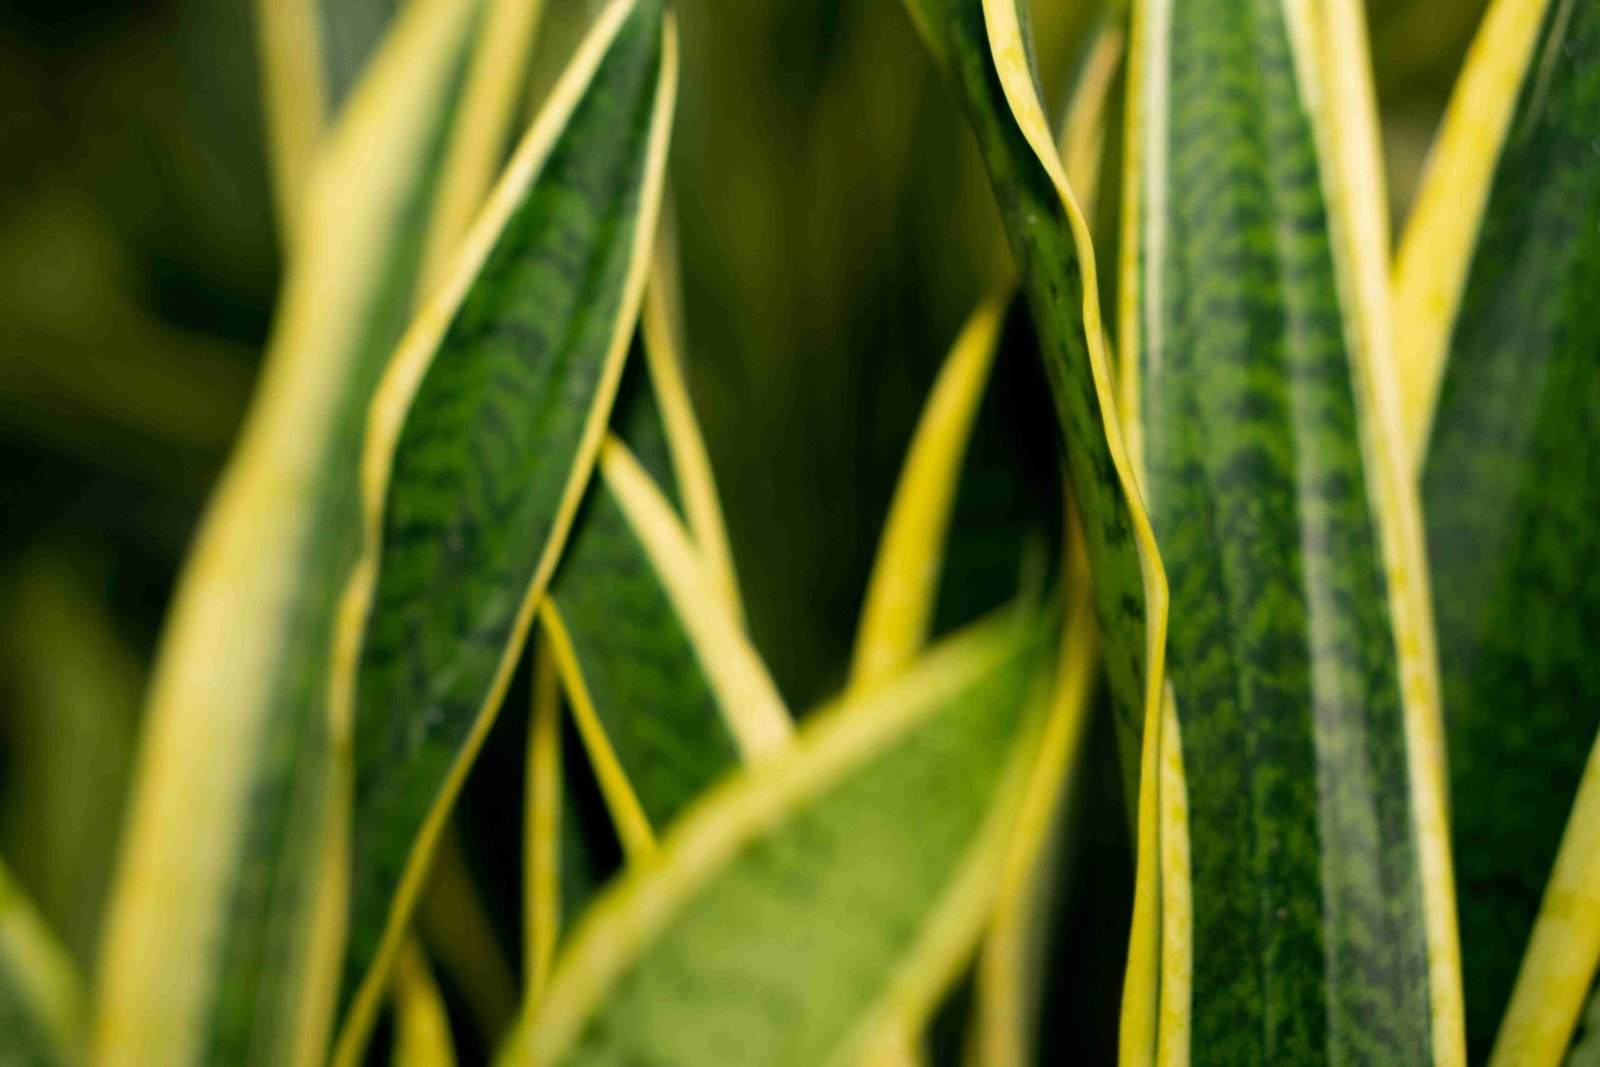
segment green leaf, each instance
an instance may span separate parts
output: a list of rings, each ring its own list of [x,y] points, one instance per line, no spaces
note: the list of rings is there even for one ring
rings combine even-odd
[[[65,949],[58,943],[32,905],[14,883],[7,868],[0,863],[0,1062],[18,1067],[69,1067],[82,1061],[83,1029],[82,983]]]
[[[793,747],[719,785],[664,839],[655,862],[635,867],[594,906],[558,967],[539,1013],[509,1041],[502,1063],[583,1064],[642,1058],[665,1064],[746,1062],[809,1064],[842,1062],[903,1045],[953,979],[988,911],[1012,817],[1034,761],[1042,710],[1038,674],[1045,628],[1026,616],[1012,614],[971,628],[940,646],[905,674],[862,701],[848,701],[807,721]]]
[[[307,203],[307,239],[294,249],[254,406],[194,546],[172,608],[154,674],[124,847],[111,898],[97,990],[95,1052],[106,1063],[241,1061],[253,1056],[308,1064],[321,1060],[328,1030],[330,955],[337,950],[336,904],[325,881],[329,857],[343,842],[328,816],[333,754],[327,728],[330,643],[340,591],[360,549],[359,461],[367,402],[411,306],[420,231],[477,7],[469,0],[443,0],[411,8],[381,50],[326,146]]]
[[[549,640],[601,784],[630,856],[653,847],[655,829],[666,826],[693,798],[742,759],[758,758],[788,742],[790,718],[763,666],[722,601],[709,595],[703,564],[667,502],[640,467],[630,481],[627,472],[636,462],[615,438],[606,444],[600,476],[590,487],[541,613],[543,634]],[[618,405],[618,424],[660,425],[647,410],[648,386],[641,381]],[[747,679],[755,686],[754,700],[741,689]],[[727,676],[735,664],[744,678]]]
[[[1496,4],[1473,51],[1482,64],[1516,41],[1506,24],[1515,19],[1528,39],[1518,77],[1469,65],[1451,114],[1501,100],[1504,132],[1470,147],[1486,156],[1462,178],[1431,172],[1423,204],[1462,202],[1472,174],[1482,173],[1476,212],[1457,212],[1459,258],[1433,261],[1436,288],[1455,292],[1438,324],[1437,408],[1422,471],[1448,733],[1470,1052],[1482,1060],[1503,1025],[1496,1063],[1555,1063],[1563,1051],[1600,952],[1600,928],[1546,938],[1549,960],[1531,952],[1516,978],[1569,810],[1577,821],[1588,813],[1573,804],[1584,762],[1600,728],[1600,680],[1594,669],[1594,635],[1600,624],[1600,584],[1592,563],[1600,549],[1600,463],[1596,459],[1600,402],[1600,307],[1600,157],[1595,116],[1600,113],[1600,15],[1591,3]],[[1434,217],[1421,209],[1405,240],[1407,249],[1441,244]],[[1453,157],[1467,152],[1465,137],[1447,126],[1439,148]],[[1408,301],[1402,284],[1397,310],[1421,315],[1430,305]],[[1501,1023],[1515,979],[1521,1009]],[[1416,440],[1427,441],[1430,403],[1423,403]],[[1600,872],[1600,853],[1576,864]],[[1427,381],[1416,388],[1432,400]]]
[[[658,0],[617,0],[602,15],[507,171],[443,290],[402,342],[371,409],[364,469],[365,546],[342,608],[333,713],[339,743],[353,746],[348,940],[341,1000],[347,1007],[335,1059],[346,1064],[358,1058],[444,817],[489,726],[574,517],[609,415],[645,279],[675,89],[675,33]]]
[[[1147,0],[1136,5],[1128,196],[1121,343],[1135,381],[1130,415],[1138,418],[1146,497],[1171,586],[1168,675],[1174,717],[1163,727],[1162,830],[1163,937],[1159,1053],[1203,1062],[1460,1063],[1459,998],[1426,609],[1415,493],[1387,394],[1386,227],[1371,205],[1381,200],[1360,7],[1343,2],[1306,5],[1241,0]]]

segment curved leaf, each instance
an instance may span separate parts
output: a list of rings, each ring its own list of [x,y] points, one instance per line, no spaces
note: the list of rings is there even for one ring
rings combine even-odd
[[[326,814],[332,756],[326,724],[329,647],[339,591],[359,550],[358,471],[365,407],[409,308],[416,266],[415,231],[428,199],[476,5],[470,0],[416,4],[398,24],[322,153],[306,205],[305,239],[294,250],[260,385],[242,436],[196,540],[170,613],[153,679],[128,823],[101,948],[94,1040],[96,1059],[109,1064],[264,1058],[305,1063],[320,1060],[329,1025],[324,956],[337,938],[327,927],[330,900],[319,880],[341,838]]]
[[[69,1067],[82,1061],[83,1023],[82,983],[64,948],[54,939],[31,904],[13,882],[8,870],[0,863],[0,1062],[25,1067]]]
[[[952,639],[867,701],[849,702],[807,721],[792,748],[714,788],[663,842],[657,861],[635,868],[594,907],[559,964],[540,1012],[507,1045],[502,1063],[579,1064],[646,1058],[664,1064],[747,1062],[810,1064],[843,1062],[901,1047],[951,980],[981,926],[996,882],[996,864],[1037,745],[1040,626],[1014,616],[981,624]]]
[[[489,726],[573,519],[609,414],[641,293],[657,208],[676,79],[675,30],[657,0],[615,0],[600,17],[508,169],[443,289],[401,343],[372,407],[363,470],[364,550],[340,611],[333,706],[336,741],[354,747],[348,923],[342,1002],[348,1005],[335,1060],[353,1063],[362,1047],[444,817]]]
[[[1428,629],[1415,500],[1387,395],[1385,228],[1377,208],[1377,161],[1359,9],[1343,0],[1308,4],[1207,0],[1144,0],[1136,9],[1122,343],[1133,374],[1148,503],[1171,584],[1169,755],[1162,779],[1164,924],[1160,1054],[1214,1062],[1460,1063],[1459,998]]]
[[[1081,514],[1095,583],[1095,598],[1128,779],[1138,766],[1140,857],[1152,857],[1156,846],[1154,775],[1158,762],[1158,708],[1165,646],[1167,587],[1120,426],[1099,306],[1098,279],[1087,223],[1073,197],[1040,106],[1021,19],[1012,0],[906,0],[914,20],[952,83],[976,135],[998,200],[1056,402],[1074,495]],[[1153,861],[1145,858],[1136,892],[1134,944],[1130,952],[1129,1004],[1145,1004],[1148,1014],[1128,1021],[1131,1033],[1153,1028],[1157,906]]]
[[[1456,171],[1431,170],[1423,203],[1405,238],[1423,282],[1401,272],[1396,307],[1419,320],[1434,354],[1406,369],[1410,380],[1442,379],[1422,476],[1430,558],[1438,601],[1439,648],[1448,727],[1453,827],[1462,892],[1462,934],[1469,1040],[1475,1058],[1488,1053],[1555,858],[1559,836],[1600,723],[1600,679],[1593,668],[1593,636],[1600,624],[1600,587],[1591,564],[1600,547],[1594,516],[1599,505],[1600,369],[1594,357],[1600,338],[1600,158],[1594,148],[1600,102],[1600,16],[1591,5],[1559,0],[1548,5],[1502,1],[1487,16],[1436,152],[1440,159],[1464,160]],[[1542,942],[1557,958],[1528,960],[1524,1008],[1538,1003],[1539,1022],[1525,1014],[1504,1024],[1502,1063],[1556,1063],[1579,1010],[1588,979],[1576,974],[1558,988],[1534,976],[1572,968],[1586,953],[1591,974],[1600,944],[1578,936]],[[1471,115],[1498,115],[1499,136],[1474,137]],[[1429,403],[1412,413],[1415,440],[1428,440]],[[1600,871],[1600,853],[1566,861]],[[1572,813],[1580,821],[1594,813],[1580,805]],[[1449,229],[1438,214],[1454,211]],[[1432,399],[1432,384],[1415,386]]]

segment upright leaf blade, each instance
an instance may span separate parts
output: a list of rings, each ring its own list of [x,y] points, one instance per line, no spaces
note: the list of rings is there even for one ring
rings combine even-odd
[[[262,378],[247,425],[199,533],[170,614],[154,674],[128,824],[101,951],[93,1052],[105,1063],[235,1061],[254,1055],[298,1063],[320,1060],[329,1022],[317,981],[330,940],[321,876],[339,834],[325,817],[333,756],[327,731],[328,648],[339,591],[359,549],[358,469],[365,406],[409,307],[417,259],[412,234],[427,203],[474,12],[472,0],[418,4],[400,21],[321,155],[305,207],[305,239],[295,247]]]
[[[1388,375],[1382,217],[1372,214],[1377,170],[1358,12],[1342,0],[1308,4],[1149,0],[1136,8],[1122,343],[1131,371],[1152,520],[1172,584],[1170,772],[1163,775],[1164,935],[1161,1054],[1221,1062],[1459,1063],[1459,1012],[1427,619],[1415,526],[1416,504],[1383,388]]]
[[[336,737],[353,747],[349,930],[342,1001],[349,1006],[335,1057],[353,1063],[362,1046],[442,820],[488,727],[573,519],[611,407],[643,285],[660,188],[676,78],[675,33],[658,0],[616,0],[602,15],[503,178],[445,287],[402,342],[371,410],[364,470],[365,548],[341,609],[334,709]]]
[[[1429,404],[1412,413],[1414,438],[1429,444],[1421,463],[1429,552],[1438,597],[1439,642],[1448,730],[1453,826],[1462,890],[1462,935],[1470,1049],[1479,1059],[1489,1051],[1556,855],[1562,821],[1572,809],[1574,842],[1586,837],[1577,825],[1595,813],[1572,805],[1586,757],[1600,727],[1600,681],[1593,668],[1593,635],[1600,624],[1600,586],[1591,563],[1600,546],[1593,517],[1599,505],[1600,367],[1593,356],[1600,341],[1600,167],[1594,116],[1600,112],[1600,14],[1584,3],[1502,3],[1487,17],[1449,114],[1469,115],[1494,103],[1504,134],[1476,141],[1447,122],[1438,158],[1473,157],[1457,174],[1435,167],[1426,184],[1424,204],[1477,200],[1477,212],[1459,212],[1446,236],[1437,214],[1419,210],[1403,242],[1425,279],[1408,284],[1403,258],[1396,308],[1421,320],[1439,354],[1407,374],[1442,379],[1429,442]],[[1537,975],[1566,969],[1585,956],[1591,974],[1600,945],[1585,936],[1542,939],[1556,957],[1522,964],[1530,977],[1519,1018],[1505,1022],[1503,1062],[1555,1063],[1566,1038],[1549,1030],[1536,1042],[1525,1028],[1536,1020],[1560,1020],[1568,1034],[1581,1004],[1586,978],[1546,985]],[[1418,296],[1431,286],[1453,294],[1442,314]],[[1420,250],[1447,240],[1454,253],[1428,260]],[[1568,859],[1578,869],[1600,869],[1600,857]],[[1523,62],[1508,68],[1502,48]],[[1416,387],[1432,397],[1431,380]]]

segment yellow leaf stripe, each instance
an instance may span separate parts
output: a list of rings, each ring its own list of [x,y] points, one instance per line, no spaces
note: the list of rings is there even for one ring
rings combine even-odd
[[[722,602],[709,591],[701,555],[673,513],[670,504],[622,442],[609,434],[599,452],[599,473],[646,552],[678,614],[745,762],[755,762],[785,747],[793,735],[793,720],[760,658]]]
[[[1358,0],[1287,0],[1285,9],[1303,97],[1311,114],[1328,204],[1333,248],[1361,418],[1362,449],[1383,554],[1398,661],[1429,966],[1433,1059],[1441,1067],[1465,1063],[1465,1025],[1444,767],[1444,748],[1436,644],[1423,535],[1420,494],[1405,443],[1386,268],[1389,258],[1389,228],[1364,11]]]
[[[1405,447],[1413,469],[1421,470],[1450,341],[1495,171],[1550,0],[1493,0],[1469,51],[1447,109],[1400,242],[1394,269],[1395,340]]]

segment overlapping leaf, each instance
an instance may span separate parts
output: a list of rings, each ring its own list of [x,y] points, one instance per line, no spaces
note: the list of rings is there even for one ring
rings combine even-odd
[[[282,1061],[315,1062],[326,1037],[329,994],[316,984],[333,936],[322,878],[339,834],[326,817],[334,755],[326,732],[329,647],[339,592],[359,549],[358,467],[366,404],[410,307],[417,263],[416,235],[429,199],[476,6],[468,0],[443,0],[407,11],[320,157],[306,201],[309,238],[295,248],[258,395],[237,450],[198,537],[173,608],[153,682],[126,841],[112,899],[99,976],[94,1053],[105,1063],[231,1061],[255,1054]]]
[[[336,1056],[351,1063],[362,1046],[442,820],[489,725],[579,504],[614,398],[648,263],[676,77],[675,37],[658,0],[616,0],[601,16],[508,169],[440,295],[413,327],[391,364],[371,412],[364,471],[365,549],[347,594],[339,634],[335,729],[353,749],[349,922],[342,1002],[349,1005]]]
[[[1600,850],[1600,835],[1583,827],[1600,821],[1594,802],[1573,804],[1600,722],[1600,679],[1594,670],[1593,635],[1600,624],[1600,589],[1591,562],[1599,548],[1600,470],[1593,445],[1600,431],[1600,310],[1600,154],[1595,150],[1596,114],[1600,114],[1600,17],[1591,4],[1502,0],[1490,9],[1464,73],[1402,246],[1397,282],[1397,313],[1410,339],[1403,381],[1427,516],[1429,557],[1438,594],[1439,646],[1447,721],[1469,1040],[1474,1059],[1487,1057],[1517,979],[1493,1063],[1554,1064],[1562,1054],[1600,956],[1600,917],[1588,917],[1600,895]],[[1562,861],[1569,877],[1547,889],[1568,811],[1572,814]],[[1517,972],[1539,912],[1535,943]]]
[[[644,1055],[669,1063],[827,1063],[900,1046],[951,980],[979,928],[998,872],[996,862],[1033,757],[1040,722],[1037,677],[1045,629],[1029,616],[1012,614],[962,632],[886,688],[808,720],[794,747],[720,785],[663,841],[656,861],[632,871],[596,905],[558,966],[538,1015],[512,1038],[501,1062],[587,1063]]]

